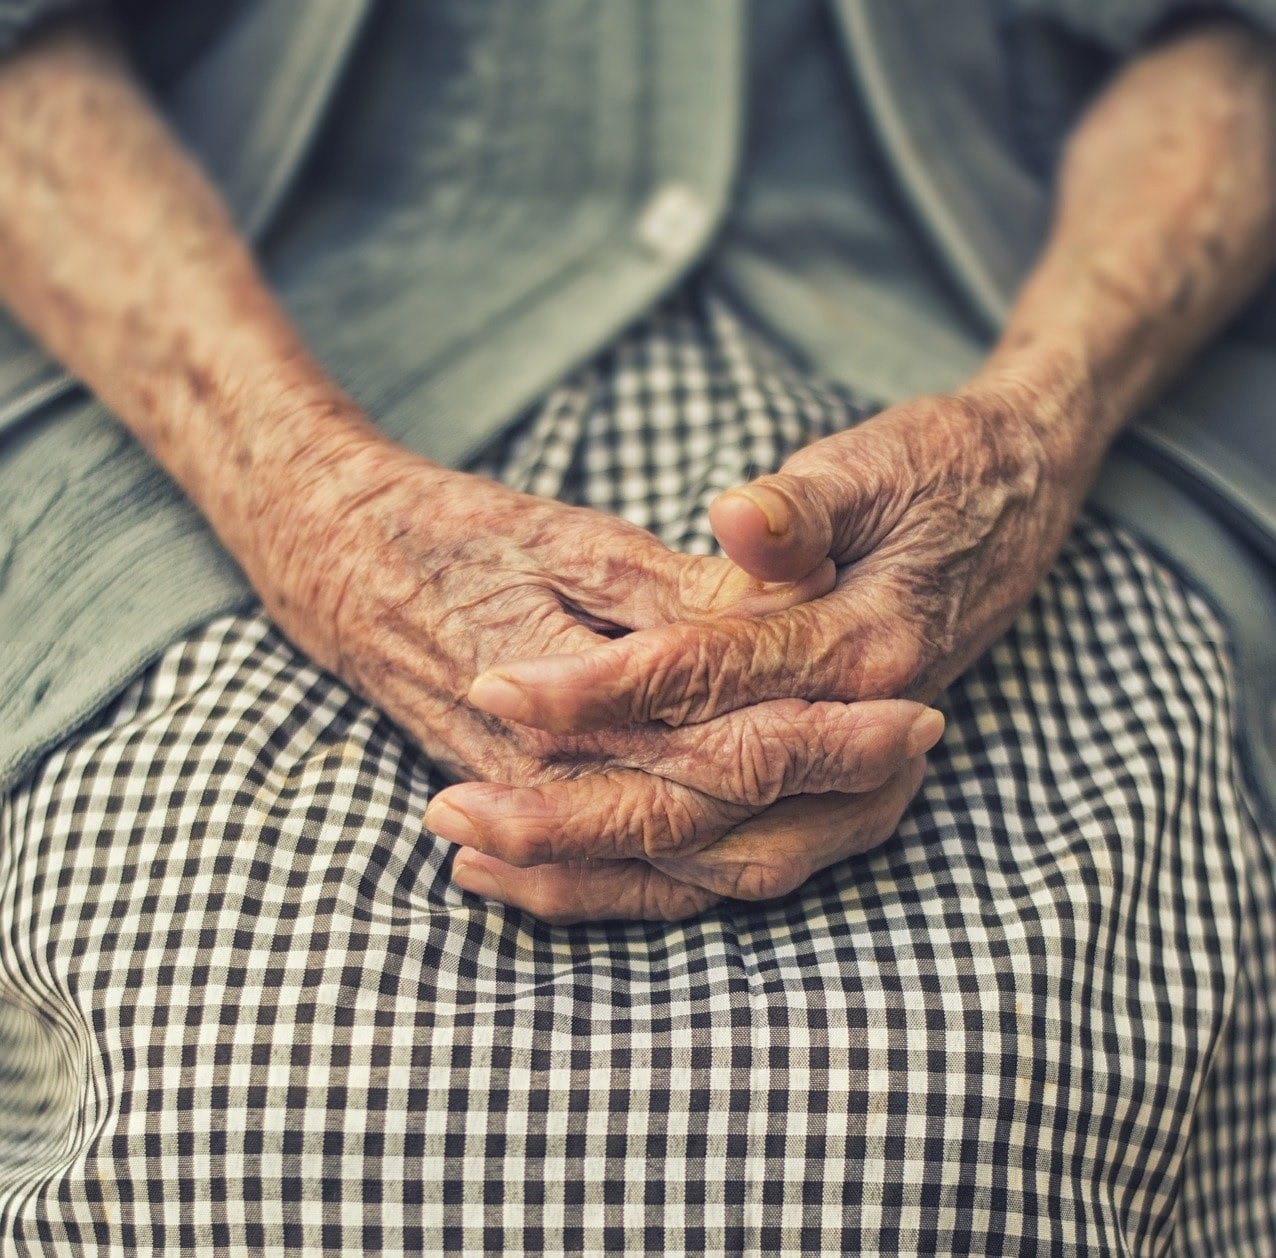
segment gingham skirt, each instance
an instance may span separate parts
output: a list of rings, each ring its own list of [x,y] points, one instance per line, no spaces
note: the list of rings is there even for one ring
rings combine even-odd
[[[943,699],[950,728],[895,839],[771,905],[726,904],[689,923],[555,928],[460,892],[449,880],[450,848],[421,829],[431,767],[386,719],[299,655],[258,612],[224,617],[171,648],[88,728],[46,758],[0,805],[0,1236],[4,1253],[762,1252],[1276,1255],[1276,846],[1249,811],[1233,749],[1234,682],[1223,630],[1206,604],[1126,533],[1088,516],[1012,632]],[[512,485],[621,513],[683,549],[708,551],[707,505],[717,491],[776,465],[794,446],[853,422],[863,408],[845,392],[806,378],[711,294],[692,288],[556,391],[488,461]]]

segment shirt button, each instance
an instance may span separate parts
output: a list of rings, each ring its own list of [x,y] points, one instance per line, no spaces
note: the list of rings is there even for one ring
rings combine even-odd
[[[692,188],[684,184],[675,182],[664,185],[655,192],[640,215],[637,226],[637,236],[643,246],[662,259],[670,261],[686,258],[695,250],[709,222],[710,210],[704,199]]]

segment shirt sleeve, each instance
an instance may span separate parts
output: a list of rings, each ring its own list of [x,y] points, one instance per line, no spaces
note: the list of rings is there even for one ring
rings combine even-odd
[[[1073,33],[1096,42],[1112,53],[1127,53],[1135,49],[1167,21],[1191,15],[1206,17],[1234,15],[1276,34],[1276,0],[1013,0],[1013,6],[1023,14],[1054,20]]]
[[[8,52],[17,46],[24,37],[52,18],[79,10],[101,9],[101,4],[92,0],[0,0],[0,53]]]

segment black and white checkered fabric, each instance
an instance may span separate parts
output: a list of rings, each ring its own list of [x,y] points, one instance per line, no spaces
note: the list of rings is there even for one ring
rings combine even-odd
[[[16,1254],[492,1252],[1274,1255],[1276,1250],[1276,846],[1248,810],[1233,753],[1233,680],[1220,626],[1204,603],[1126,534],[1088,517],[1010,635],[945,698],[950,729],[896,839],[772,905],[725,905],[688,924],[554,928],[460,892],[449,880],[449,848],[420,830],[431,768],[382,717],[299,656],[259,614],[226,617],[173,647],[88,730],[46,758],[0,807],[0,1250]],[[855,401],[801,377],[711,295],[692,292],[661,311],[552,396],[490,463],[512,484],[621,512],[683,548],[707,550],[706,506],[716,491],[775,464],[791,447],[854,419]]]

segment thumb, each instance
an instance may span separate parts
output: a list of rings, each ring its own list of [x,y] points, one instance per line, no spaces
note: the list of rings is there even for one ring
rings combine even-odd
[[[753,577],[766,581],[798,581],[833,555],[850,494],[832,493],[824,477],[800,475],[781,471],[724,492],[711,504],[709,518],[713,531],[727,556]]]
[[[783,579],[775,583],[758,579],[728,559],[718,557],[670,555],[666,561],[664,579],[653,582],[650,593],[655,603],[655,615],[649,618],[650,623],[666,623],[724,615],[760,616],[787,609],[825,595],[834,587],[836,576],[835,564],[827,560],[819,562],[793,580]]]

